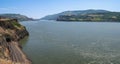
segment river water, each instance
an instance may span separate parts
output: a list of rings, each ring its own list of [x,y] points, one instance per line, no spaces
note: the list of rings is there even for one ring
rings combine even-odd
[[[108,22],[66,22],[48,21],[28,21],[24,22],[21,22],[22,25],[26,26],[27,30],[29,31],[30,35],[27,39],[26,37],[22,42],[23,50],[29,58],[33,63],[34,64],[120,64],[120,23]]]

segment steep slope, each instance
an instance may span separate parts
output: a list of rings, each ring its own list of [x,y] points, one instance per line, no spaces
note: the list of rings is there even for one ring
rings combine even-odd
[[[0,19],[0,64],[31,64],[31,63],[27,58],[25,54],[23,53],[19,44],[18,41],[26,36],[28,36],[29,35],[25,27],[19,24],[17,20],[15,19]]]
[[[84,10],[72,11],[67,11],[60,13],[46,16],[40,19],[43,20],[58,20],[56,19],[60,16],[67,15],[81,15],[93,13],[106,13],[111,11],[101,10],[95,10],[89,9],[91,10]]]
[[[105,13],[89,13],[81,15],[60,15],[57,19],[57,21],[93,21],[96,22],[94,21],[99,22],[97,21],[102,22],[119,22],[120,20],[120,12],[107,12]]]

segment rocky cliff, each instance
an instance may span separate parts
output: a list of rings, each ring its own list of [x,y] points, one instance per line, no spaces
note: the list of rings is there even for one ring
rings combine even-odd
[[[21,48],[18,42],[20,40],[26,36],[28,36],[29,35],[25,27],[18,23],[19,22],[15,19],[0,19],[0,64],[31,64],[31,62],[27,59],[26,55],[22,52]]]

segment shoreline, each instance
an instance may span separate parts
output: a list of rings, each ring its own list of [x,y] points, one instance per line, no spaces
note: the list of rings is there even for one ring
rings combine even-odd
[[[19,42],[19,41],[23,39],[27,36],[29,36],[29,34],[25,27],[20,24],[19,23],[17,19],[10,19],[6,20],[0,20],[0,35],[1,33],[0,38],[0,64],[31,64],[32,62],[28,59],[26,54],[22,51],[22,48]]]

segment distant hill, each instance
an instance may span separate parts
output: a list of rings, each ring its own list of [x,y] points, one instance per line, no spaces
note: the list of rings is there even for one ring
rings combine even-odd
[[[0,14],[0,17],[3,18],[7,18],[14,19],[18,19],[20,21],[24,21],[35,20],[32,18],[30,18],[24,15],[18,14]]]
[[[120,21],[120,12],[114,12],[103,10],[94,10],[90,9],[92,10],[85,10],[71,11],[67,11],[60,13],[52,15],[51,15],[46,16],[40,19],[44,20],[51,20],[64,21]]]

